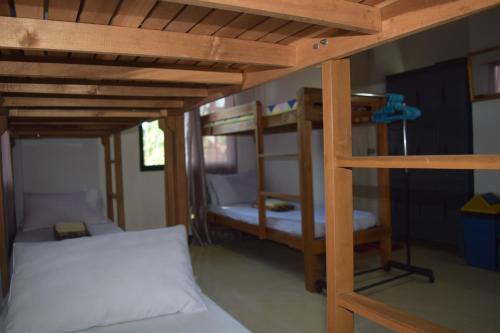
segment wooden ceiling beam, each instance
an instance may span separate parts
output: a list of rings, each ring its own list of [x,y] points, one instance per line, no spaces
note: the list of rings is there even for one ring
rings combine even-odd
[[[139,97],[204,97],[208,96],[208,90],[204,88],[162,87],[126,86],[110,85],[88,84],[68,84],[22,83],[0,83],[0,93],[19,93],[42,94],[82,95],[97,96],[116,96]]]
[[[398,8],[398,12],[396,16],[391,4],[382,8],[382,15],[388,18],[383,21],[381,33],[371,35],[356,35],[348,34],[327,38],[318,38],[305,39],[296,43],[297,49],[297,66],[290,69],[274,69],[245,73],[245,81],[241,89],[251,88],[269,81],[274,80],[292,73],[318,64],[330,59],[340,59],[406,36],[456,20],[496,6],[500,5],[500,0],[456,0],[452,1],[434,0],[419,1],[409,0],[400,0],[392,4]],[[391,12],[388,16],[384,11]],[[320,44],[321,39],[325,41]]]
[[[31,19],[0,17],[0,48],[30,50],[39,50],[58,51],[78,53],[94,53],[104,55],[163,58],[263,65],[267,66],[288,67],[295,65],[295,47],[261,42],[252,42],[220,37],[172,32],[103,25]]]
[[[170,2],[200,6],[267,16],[283,19],[333,27],[340,28],[347,30],[368,33],[375,33],[381,31],[381,14],[380,9],[375,7],[344,0],[317,0],[313,1],[295,0],[281,0],[279,1],[259,0],[167,0]]]
[[[145,82],[149,81],[156,82],[174,82],[189,83],[239,85],[243,82],[243,73],[237,73],[195,70],[173,69],[146,67],[137,67],[123,66],[74,64],[39,62],[5,61],[0,61],[0,76],[24,77],[37,78],[55,78],[101,80],[108,80],[131,81]]]
[[[61,120],[65,118],[107,118],[132,119],[136,118],[143,119],[154,119],[166,116],[168,113],[165,111],[131,111],[99,110],[63,110],[59,109],[55,110],[25,109],[10,109],[8,112],[9,119],[24,118],[36,119],[41,118],[57,118],[57,120]]]
[[[39,108],[50,107],[99,108],[130,108],[139,109],[144,108],[163,109],[170,108],[174,109],[183,107],[185,103],[181,100],[152,100],[130,99],[119,99],[71,98],[47,97],[17,97],[5,96],[3,106],[7,108],[35,107]]]

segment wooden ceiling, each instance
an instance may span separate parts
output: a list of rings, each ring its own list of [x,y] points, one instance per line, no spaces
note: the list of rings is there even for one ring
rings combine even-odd
[[[313,1],[293,0],[168,0],[0,0],[0,93],[3,97],[3,107],[9,111],[13,132],[39,136],[43,133],[72,132],[96,136],[125,128],[140,121],[184,112],[213,99],[245,89],[333,58],[341,58],[393,39],[498,5],[499,0],[429,0],[425,1],[403,0],[317,0]],[[106,119],[114,116],[118,119],[116,125],[108,119],[106,127],[88,123],[88,118]],[[35,123],[43,121],[38,130]]]

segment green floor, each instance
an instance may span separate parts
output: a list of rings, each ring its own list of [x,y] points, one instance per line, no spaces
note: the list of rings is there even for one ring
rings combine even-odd
[[[309,293],[304,289],[302,273],[302,258],[299,253],[282,246],[267,242],[247,240],[203,247],[192,246],[193,267],[199,283],[206,294],[253,332],[322,332],[326,330],[325,324],[326,298],[320,295]],[[466,266],[461,258],[451,253],[423,247],[415,247],[414,252],[415,263],[434,269],[437,281],[432,285],[417,277],[405,278],[384,286],[364,292],[364,294],[461,332],[500,332],[500,274]],[[362,318],[356,318],[356,331],[374,333],[388,331]],[[375,281],[384,273],[379,272],[360,277],[356,280],[357,286]],[[377,259],[373,257],[357,262],[356,269],[365,269],[377,265]],[[395,258],[402,257],[404,251],[396,251]]]

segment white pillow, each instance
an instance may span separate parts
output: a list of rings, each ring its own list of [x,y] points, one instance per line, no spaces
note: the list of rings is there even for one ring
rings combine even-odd
[[[128,232],[53,242],[14,243],[14,267],[6,321],[6,333],[39,333],[72,332],[98,326],[102,326],[178,313],[196,312],[206,310],[200,291],[194,279],[189,255],[185,229],[183,226],[144,231]]]
[[[218,200],[218,205],[222,206],[243,203],[249,203],[253,204],[257,199],[257,181],[255,172],[245,172],[247,173],[242,173],[227,175],[213,175],[211,180]]]
[[[23,229],[26,231],[44,228],[51,227],[56,223],[67,221],[82,221],[88,224],[105,223],[110,221],[87,203],[87,192],[75,192],[73,193],[24,193],[24,218]]]

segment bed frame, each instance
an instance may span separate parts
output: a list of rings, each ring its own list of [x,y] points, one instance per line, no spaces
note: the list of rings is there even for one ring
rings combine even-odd
[[[318,281],[324,265],[325,238],[315,238],[314,204],[311,143],[313,129],[322,127],[323,116],[322,105],[322,90],[317,88],[302,88],[298,95],[296,108],[284,113],[272,114],[264,116],[262,104],[258,101],[244,105],[218,110],[202,117],[203,134],[207,136],[218,135],[237,135],[254,134],[256,146],[256,160],[259,224],[253,225],[211,212],[208,213],[209,222],[218,224],[282,244],[303,252],[304,260],[305,288],[313,293],[318,290]],[[379,188],[377,186],[379,207],[378,226],[354,232],[354,245],[378,243],[382,268],[391,258],[391,212],[389,192],[389,174],[387,169],[378,169]],[[275,198],[300,202],[301,211],[302,231],[301,237],[267,227],[265,198]],[[299,167],[299,180],[300,194],[278,193],[265,191],[264,160],[297,160]],[[385,97],[355,95],[351,97],[353,110],[352,123],[358,126],[371,126],[371,114],[385,105]],[[263,133],[283,133],[297,130],[297,154],[264,154]],[[377,125],[377,150],[380,155],[388,155],[387,125]]]
[[[151,112],[145,119],[161,119],[166,137],[167,166],[165,170],[167,217],[168,224],[186,223],[188,218],[183,143],[183,113],[206,103],[322,63],[323,83],[323,113],[326,201],[333,204],[326,207],[327,307],[328,332],[341,333],[353,331],[355,313],[399,332],[450,332],[441,327],[354,292],[352,209],[352,168],[500,169],[500,155],[450,156],[395,156],[351,157],[351,115],[350,62],[346,57],[382,44],[498,6],[500,0],[358,0],[354,1],[342,0],[200,0],[80,1],[0,0],[0,92],[5,110],[1,115],[2,133],[9,133],[18,137],[61,136],[100,137],[119,132],[119,128],[101,128],[111,119],[118,124],[121,115],[127,120]],[[6,224],[13,215],[8,213],[9,201],[8,157],[2,160],[2,190],[0,222],[0,264],[5,290],[8,285],[8,261],[12,229]],[[65,121],[69,118],[81,121],[71,125]],[[2,156],[9,149],[4,146]]]

